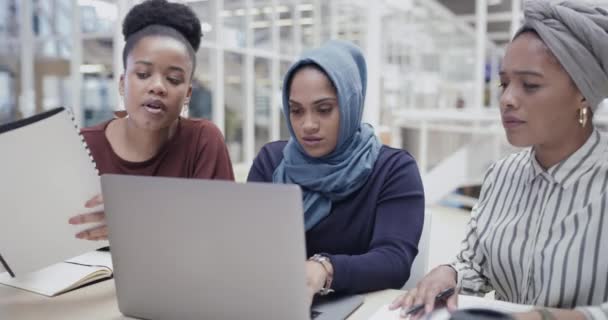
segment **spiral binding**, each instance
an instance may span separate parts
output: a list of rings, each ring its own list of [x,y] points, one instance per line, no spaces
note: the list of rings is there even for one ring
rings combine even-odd
[[[96,163],[93,157],[90,149],[86,142],[85,138],[84,137],[81,133],[81,128],[80,128],[76,119],[75,114],[71,108],[67,107],[63,107],[63,108],[71,119],[74,127],[81,140],[82,144],[86,151],[88,155],[96,173],[99,177],[99,171],[97,167]]]

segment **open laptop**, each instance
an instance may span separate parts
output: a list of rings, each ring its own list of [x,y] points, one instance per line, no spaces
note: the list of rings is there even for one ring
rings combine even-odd
[[[101,180],[108,226],[119,310],[125,315],[145,319],[228,319],[301,320],[310,319],[312,314],[315,320],[345,319],[364,301],[360,295],[324,302],[310,310],[307,304],[307,293],[305,275],[305,243],[301,192],[298,186],[251,183],[241,184],[223,181],[172,178],[102,175]]]

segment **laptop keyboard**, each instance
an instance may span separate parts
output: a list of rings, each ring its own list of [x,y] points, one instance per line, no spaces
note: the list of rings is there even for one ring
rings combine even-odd
[[[311,310],[311,319],[315,319],[317,317],[322,313],[314,310]]]

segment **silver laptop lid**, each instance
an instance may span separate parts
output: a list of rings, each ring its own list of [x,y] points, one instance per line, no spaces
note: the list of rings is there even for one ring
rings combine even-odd
[[[149,319],[308,319],[310,315],[306,297],[304,233],[301,192],[298,186],[265,184],[238,184],[233,182],[189,179],[104,175],[101,179],[108,225],[119,309],[125,315]]]

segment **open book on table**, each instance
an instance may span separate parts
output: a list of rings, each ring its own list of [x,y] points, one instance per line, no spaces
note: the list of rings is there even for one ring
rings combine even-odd
[[[50,297],[52,297],[98,281],[111,278],[113,267],[110,252],[104,251],[92,251],[56,264],[51,265],[40,270],[20,275],[15,278],[11,277],[8,272],[0,273],[0,284],[6,285],[25,290]]]

